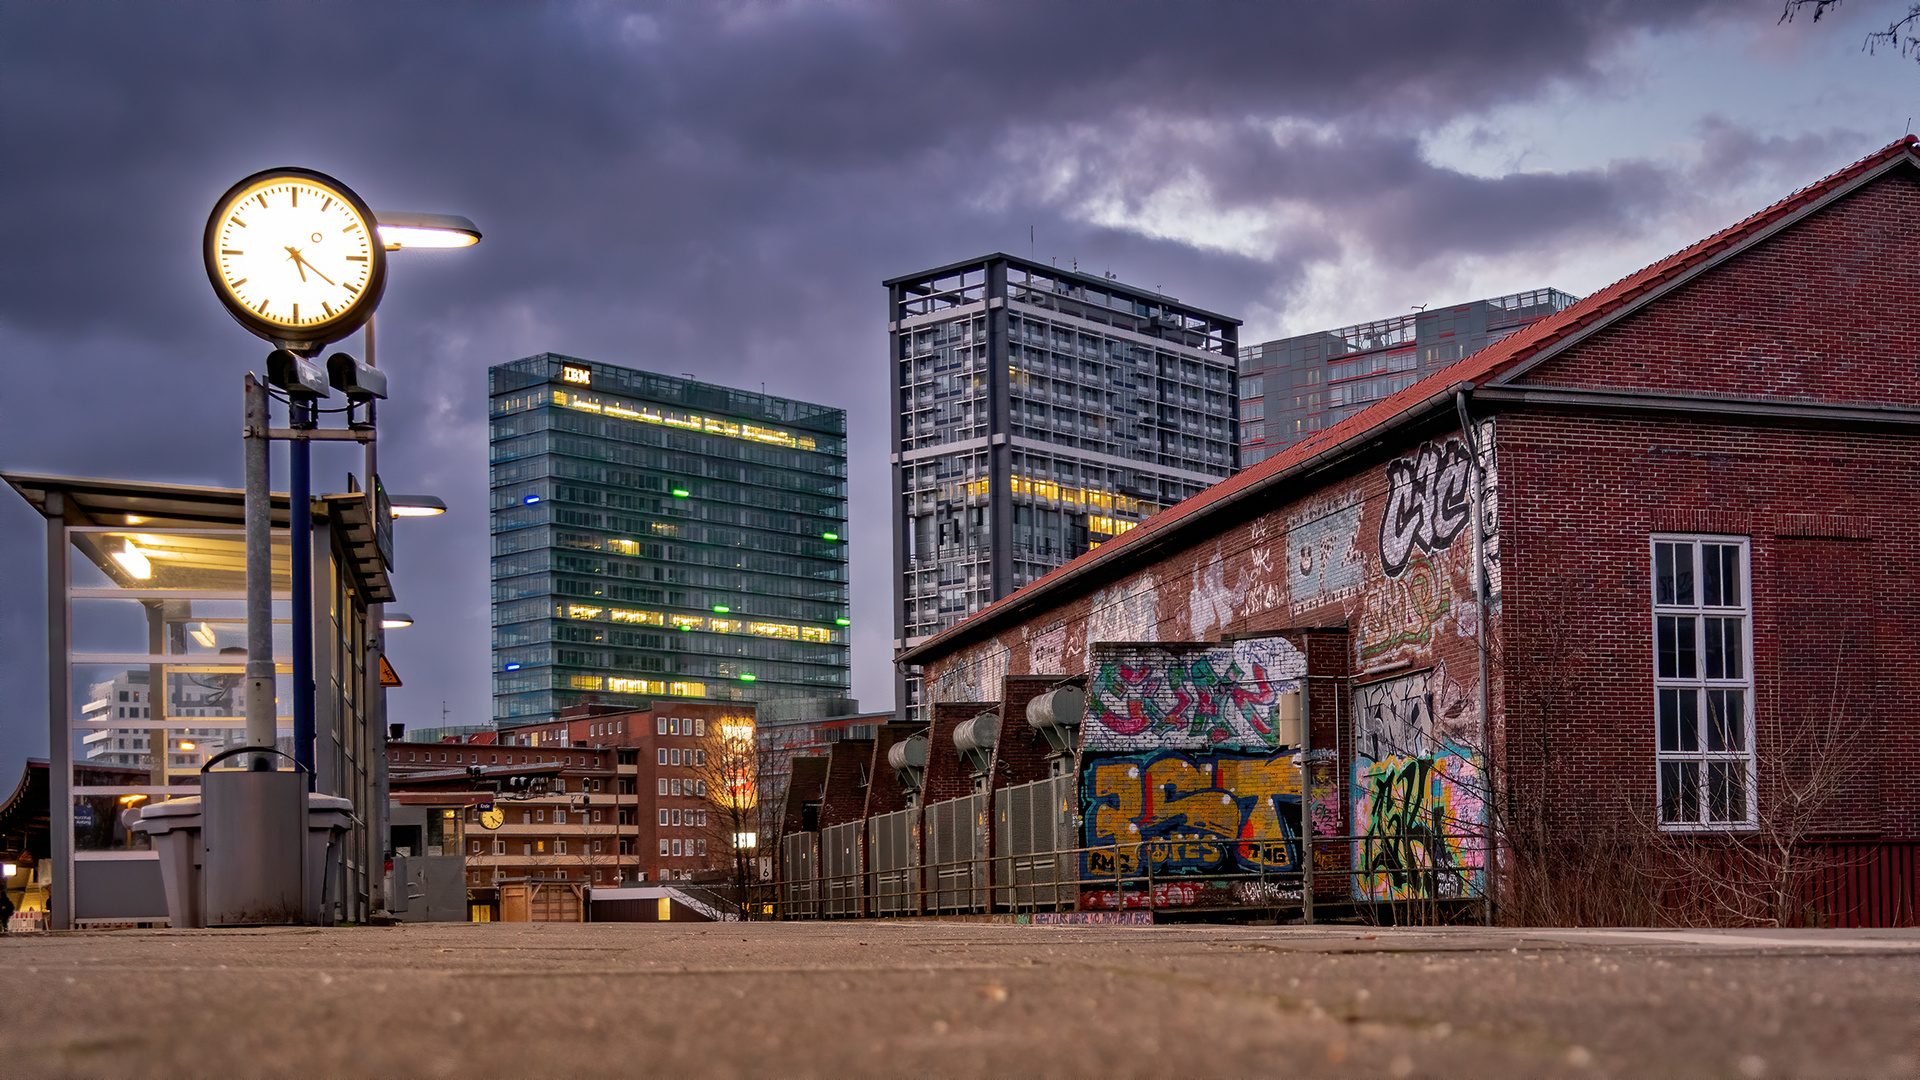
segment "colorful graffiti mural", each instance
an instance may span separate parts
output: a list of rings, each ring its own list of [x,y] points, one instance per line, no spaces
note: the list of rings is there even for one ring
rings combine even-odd
[[[1299,869],[1300,771],[1292,755],[1258,755],[1228,752],[1204,755],[1166,750],[1155,754],[1103,757],[1089,763],[1081,776],[1085,845],[1111,845],[1115,851],[1088,853],[1084,866],[1089,876],[1103,876],[1118,873],[1197,874],[1244,871],[1289,872]]]
[[[1453,738],[1436,715],[1436,701],[1449,710],[1449,721],[1457,721],[1459,689],[1440,668],[1355,688],[1354,695],[1354,754],[1350,789],[1353,829],[1353,895],[1356,900],[1460,899],[1481,894],[1484,860],[1484,767],[1479,753]]]
[[[1094,660],[1083,743],[1088,750],[1108,753],[1176,749],[1272,749],[1281,745],[1276,715],[1282,695],[1297,691],[1305,674],[1305,657],[1285,638],[1263,638],[1216,645],[1183,644],[1147,645],[1099,643],[1091,649]]]
[[[1365,559],[1357,546],[1364,506],[1358,489],[1352,489],[1327,500],[1318,500],[1288,519],[1286,539],[1288,555],[1287,575],[1290,609],[1295,615],[1325,603],[1344,601],[1358,595],[1364,583]]]
[[[1449,438],[1441,442],[1425,443],[1415,452],[1390,462],[1386,469],[1389,491],[1380,526],[1379,549],[1383,569],[1389,577],[1399,577],[1415,550],[1431,553],[1446,549],[1467,525],[1471,516],[1470,497],[1471,457],[1460,438]]]

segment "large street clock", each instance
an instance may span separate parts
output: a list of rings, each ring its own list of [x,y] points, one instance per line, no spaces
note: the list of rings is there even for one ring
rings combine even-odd
[[[218,201],[204,233],[204,258],[210,282],[229,312],[253,334],[309,355],[359,329],[378,307],[385,285],[385,250],[377,234],[375,216],[352,190],[327,175],[306,169],[280,168],[259,172],[237,183]]]

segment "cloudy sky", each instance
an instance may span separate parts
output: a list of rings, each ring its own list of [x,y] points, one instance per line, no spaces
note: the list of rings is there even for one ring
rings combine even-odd
[[[1517,0],[1470,3],[710,2],[701,3],[0,4],[0,355],[0,469],[238,486],[240,378],[266,351],[223,312],[200,269],[199,235],[215,198],[244,174],[295,164],[337,175],[376,207],[465,213],[487,234],[471,251],[395,256],[381,316],[381,354],[395,397],[382,414],[382,469],[392,490],[440,493],[453,512],[399,530],[399,605],[420,621],[390,646],[407,686],[390,697],[391,718],[419,726],[488,718],[486,367],[545,349],[838,405],[851,413],[855,692],[869,708],[891,704],[883,278],[999,249],[1060,260],[1245,318],[1248,342],[1544,284],[1585,294],[1901,136],[1920,110],[1920,65],[1861,41],[1906,6],[1853,0],[1821,21],[1778,25],[1779,0]],[[46,746],[40,519],[10,492],[0,502],[0,784]],[[354,454],[318,449],[316,489],[341,491]]]

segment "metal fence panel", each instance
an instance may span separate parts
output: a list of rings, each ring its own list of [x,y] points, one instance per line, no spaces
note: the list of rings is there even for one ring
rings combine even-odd
[[[868,820],[868,853],[871,885],[869,893],[870,909],[875,916],[910,915],[919,912],[920,866],[920,844],[917,809],[908,809],[876,816]]]
[[[862,850],[864,829],[861,821],[826,827],[821,833],[822,893],[824,897],[824,913],[829,917],[858,917],[861,913]]]

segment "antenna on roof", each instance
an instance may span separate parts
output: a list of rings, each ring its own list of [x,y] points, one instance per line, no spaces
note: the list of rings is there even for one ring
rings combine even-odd
[[[1421,311],[1423,312],[1429,305],[1423,302],[1422,304],[1410,305],[1412,310]]]

